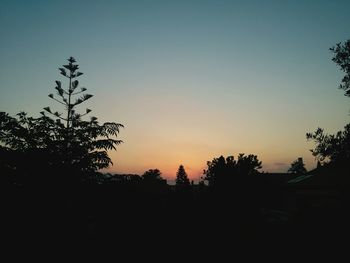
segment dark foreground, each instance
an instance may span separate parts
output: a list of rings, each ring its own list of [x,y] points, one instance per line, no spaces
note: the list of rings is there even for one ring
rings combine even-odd
[[[294,189],[283,187],[252,192],[245,189],[234,189],[237,191],[213,191],[207,188],[196,189],[186,192],[177,192],[169,186],[154,189],[144,188],[140,186],[92,185],[78,186],[80,187],[43,189],[39,188],[14,187],[3,189],[1,199],[1,235],[6,244],[13,247],[34,245],[36,241],[40,246],[59,243],[63,245],[101,246],[112,246],[114,250],[122,252],[125,248],[137,251],[141,248],[180,253],[187,251],[196,251],[200,253],[208,253],[221,250],[230,253],[241,248],[287,251],[293,253],[303,250],[309,250],[313,247],[320,251],[324,248],[336,247],[340,248],[346,244],[350,233],[347,195],[344,193],[326,198],[317,197],[316,201],[302,195],[298,196]]]

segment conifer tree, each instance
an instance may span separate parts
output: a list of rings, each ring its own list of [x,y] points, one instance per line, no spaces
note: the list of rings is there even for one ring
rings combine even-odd
[[[76,113],[76,106],[90,99],[94,95],[82,93],[87,90],[84,86],[77,90],[80,82],[76,79],[84,73],[77,71],[79,67],[73,57],[68,58],[68,64],[59,69],[61,75],[68,79],[68,89],[63,89],[61,82],[56,80],[56,88],[58,99],[52,94],[47,95],[52,99],[65,106],[66,117],[62,117],[61,113],[51,111],[50,107],[45,107],[44,110],[57,118],[58,124],[62,119],[65,123],[64,135],[66,143],[66,156],[68,156],[67,164],[76,166],[80,169],[85,170],[95,170],[108,167],[112,162],[107,153],[107,150],[116,150],[116,146],[123,141],[114,139],[118,134],[120,129],[124,125],[112,122],[107,122],[101,125],[98,122],[96,117],[91,117],[89,121],[83,121],[81,118],[92,111],[87,108],[84,114]]]
[[[176,186],[179,187],[189,187],[190,185],[190,181],[186,172],[183,165],[180,165],[177,172],[176,179]]]

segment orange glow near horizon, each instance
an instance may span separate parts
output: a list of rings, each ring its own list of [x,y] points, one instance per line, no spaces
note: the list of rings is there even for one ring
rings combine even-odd
[[[171,181],[175,179],[179,165],[184,165],[186,172],[191,180],[198,181],[203,175],[203,170],[207,168],[207,162],[221,155],[225,157],[232,155],[236,158],[239,153],[252,154],[256,154],[261,162],[262,160],[263,168],[259,171],[270,172],[286,172],[293,161],[299,157],[302,157],[307,169],[310,170],[316,166],[316,161],[309,151],[300,151],[300,155],[289,154],[282,151],[270,152],[270,153],[262,151],[258,152],[246,152],[242,151],[238,152],[230,152],[226,150],[215,149],[215,147],[210,148],[200,147],[194,148],[188,147],[185,154],[181,145],[175,146],[174,146],[172,151],[161,151],[155,147],[153,152],[146,154],[143,153],[142,148],[138,151],[134,151],[123,146],[120,147],[117,152],[110,153],[111,158],[117,162],[114,165],[102,172],[126,174],[130,173],[142,175],[147,170],[156,168],[160,170],[163,177]],[[122,156],[124,155],[128,158]]]

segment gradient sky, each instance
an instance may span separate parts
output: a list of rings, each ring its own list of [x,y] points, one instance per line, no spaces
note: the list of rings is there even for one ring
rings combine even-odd
[[[80,82],[94,97],[83,105],[92,109],[92,115],[98,117],[101,122],[112,121],[124,124],[120,137],[125,143],[111,154],[114,164],[108,171],[120,173],[141,173],[152,168],[160,169],[164,177],[173,178],[179,165],[183,164],[190,178],[200,177],[207,161],[221,155],[256,154],[263,163],[263,171],[286,172],[292,161],[302,156],[308,170],[317,165],[309,150],[314,144],[306,141],[305,134],[321,126],[330,134],[340,130],[349,122],[349,100],[338,87],[343,74],[331,60],[330,47],[350,38],[350,1],[204,1],[135,1],[131,0],[119,1],[34,1],[0,0],[0,110],[13,114],[23,110],[36,117],[45,105],[61,111],[46,95],[54,92],[54,80],[62,80],[57,69],[71,56],[76,58],[84,75],[80,78]]]

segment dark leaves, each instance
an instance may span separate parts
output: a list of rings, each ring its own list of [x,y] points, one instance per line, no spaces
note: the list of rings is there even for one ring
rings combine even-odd
[[[94,96],[90,94],[84,94],[83,97],[84,102],[85,101],[91,98],[92,97]]]
[[[237,162],[232,155],[225,158],[222,156],[215,158],[211,161],[207,162],[208,169],[204,171],[204,180],[208,181],[210,185],[226,185],[231,182],[239,178],[257,175],[259,173],[258,169],[260,169],[262,162],[258,160],[257,155],[250,154],[246,156],[242,153],[238,155]]]
[[[344,44],[340,43],[337,43],[335,47],[330,48],[330,50],[334,53],[334,57],[332,59],[333,63],[334,61],[346,75],[343,78],[340,85],[339,84],[339,88],[344,90],[345,92],[345,96],[350,96],[350,40],[347,40]]]
[[[60,72],[61,75],[66,76],[67,76],[67,74],[64,68],[59,68]]]
[[[119,141],[111,139],[101,139],[93,142],[93,147],[97,149],[112,150],[116,150],[115,145],[117,145],[121,143],[121,141]]]
[[[308,140],[313,140],[315,144],[315,149],[310,150],[317,159],[322,162],[326,161],[330,161],[331,163],[335,163],[344,162],[344,160],[349,161],[350,155],[350,126],[349,124],[345,126],[344,131],[339,131],[335,134],[326,134],[323,129],[319,128],[313,133],[307,133],[306,136]]]
[[[83,102],[84,100],[81,98],[80,98],[76,99],[76,101],[74,103],[74,105],[77,105]]]
[[[96,170],[99,169],[106,168],[111,164],[113,164],[106,151],[94,151],[90,153],[89,156],[93,162],[94,163],[94,167]]]
[[[78,87],[79,82],[80,81],[76,80],[72,82],[72,86],[74,90],[75,89]]]
[[[107,135],[108,136],[115,136],[119,133],[120,129],[125,127],[121,124],[116,123],[112,122],[107,122],[102,125],[104,133],[105,131]]]
[[[78,65],[74,65],[72,61],[71,63],[70,63],[67,65],[63,65],[63,67],[70,71],[72,77],[75,77],[74,73],[79,67]]]
[[[74,63],[77,61],[74,59],[75,58],[71,56],[69,59],[67,59],[70,63]]]
[[[60,117],[62,114],[63,113],[59,113],[56,111],[57,112],[53,113],[56,117]]]
[[[77,99],[76,100],[73,105],[75,106],[76,105],[80,104],[85,101],[94,96],[89,94],[84,94],[83,96]]]
[[[110,123],[99,124],[96,117],[91,117],[90,121],[86,121],[82,120],[82,116],[91,112],[88,108],[85,114],[80,114],[75,112],[74,106],[80,104],[94,96],[90,94],[83,94],[78,98],[74,95],[85,92],[86,88],[81,87],[79,92],[73,93],[74,89],[78,88],[79,84],[78,80],[73,80],[68,90],[65,90],[61,81],[55,81],[56,85],[55,89],[61,98],[59,101],[53,94],[47,95],[53,100],[64,105],[66,110],[66,114],[59,113],[58,111],[53,111],[48,107],[43,108],[44,110],[40,112],[41,118],[36,118],[28,117],[23,111],[14,118],[5,113],[0,112],[0,146],[8,147],[13,150],[29,154],[29,151],[41,151],[46,159],[50,158],[50,161],[44,161],[39,158],[30,159],[33,161],[31,165],[35,167],[45,162],[46,168],[51,167],[71,168],[80,171],[95,171],[99,169],[108,167],[112,163],[106,151],[114,150],[122,141],[116,139],[122,124]],[[59,68],[60,74],[68,78],[73,78],[84,74],[76,71],[80,67],[75,64],[76,60],[71,56],[68,60],[69,64]],[[52,115],[45,116],[46,111]],[[64,114],[68,119],[62,118]]]
[[[58,94],[62,97],[64,93],[64,91],[61,87],[58,86],[54,88],[56,89]]]
[[[52,113],[50,107],[46,107],[44,108],[43,109],[50,113]]]

